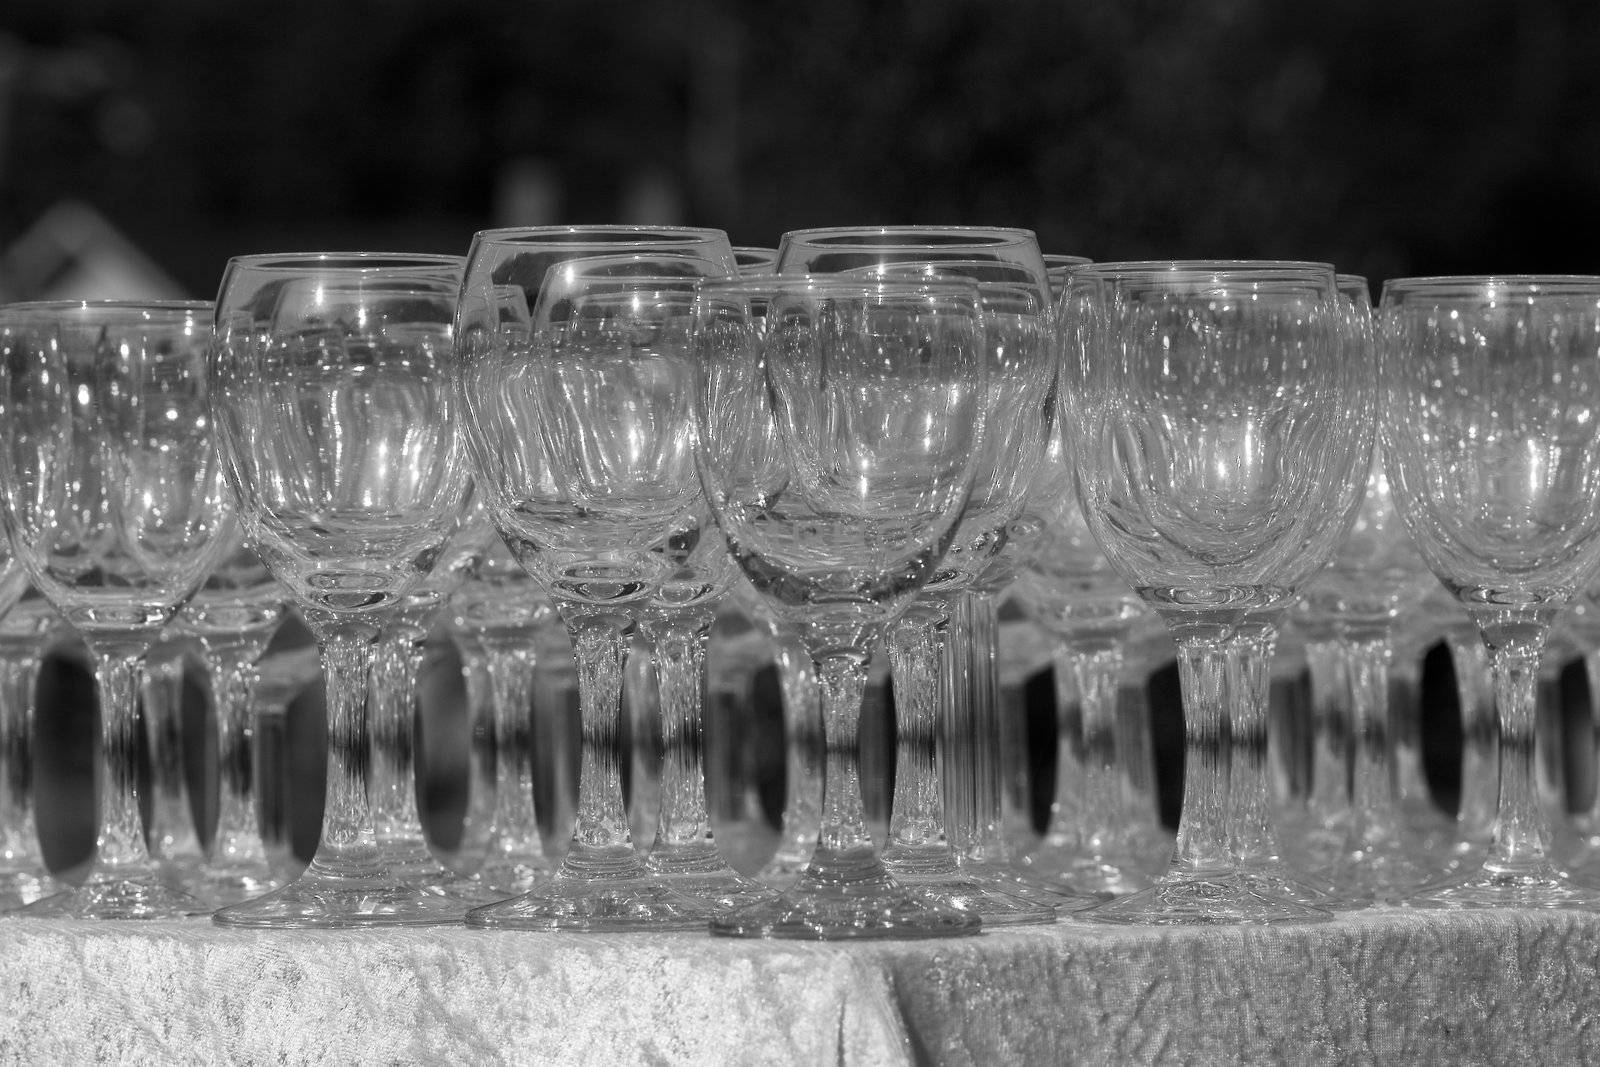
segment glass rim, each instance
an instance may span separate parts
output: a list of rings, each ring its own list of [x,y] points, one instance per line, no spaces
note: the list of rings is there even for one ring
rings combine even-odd
[[[766,274],[727,278],[700,279],[696,286],[697,293],[748,290],[757,295],[766,295],[777,292],[838,293],[869,296],[887,291],[895,295],[913,296],[922,293],[968,296],[976,300],[981,296],[980,283],[964,279],[861,278],[837,274],[822,273],[818,274]]]
[[[659,226],[630,224],[598,224],[594,225],[560,225],[499,227],[475,231],[472,240],[474,246],[481,243],[516,244],[571,238],[564,244],[581,244],[584,235],[598,235],[601,241],[606,237],[623,237],[638,235],[642,244],[651,236],[682,240],[687,245],[695,239],[713,238],[726,240],[725,232],[717,228],[668,225]],[[625,245],[624,240],[610,243]]]
[[[73,313],[82,314],[124,312],[183,313],[212,313],[216,306],[215,301],[184,299],[142,301],[126,299],[53,299],[55,300],[23,301],[0,305],[0,317],[28,317],[58,315]]]
[[[1244,278],[1255,274],[1265,278],[1325,277],[1331,281],[1338,274],[1332,264],[1318,261],[1223,259],[1215,260],[1198,260],[1101,261],[1084,264],[1073,271],[1076,276],[1116,279],[1126,276],[1148,275],[1153,278],[1165,275],[1184,276],[1217,275]]]
[[[230,257],[227,264],[229,269],[235,268],[265,273],[303,272],[308,268],[355,273],[402,269],[440,269],[465,270],[466,257],[452,254],[373,251],[315,251],[309,252],[258,253]]]
[[[831,250],[877,250],[894,246],[892,242],[869,239],[874,236],[885,238],[918,234],[935,235],[946,234],[973,239],[967,242],[955,241],[937,247],[954,249],[964,247],[1000,248],[1037,243],[1037,234],[1028,228],[961,225],[935,225],[907,224],[893,225],[832,226],[805,228],[787,231],[780,238],[780,247],[794,244],[798,240],[814,243],[826,242],[825,246]]]
[[[1591,290],[1600,296],[1600,275],[1564,274],[1487,274],[1483,275],[1434,275],[1402,277],[1384,280],[1382,284],[1383,301],[1388,302],[1392,294],[1400,296],[1431,294],[1442,297],[1480,295],[1486,290],[1496,288],[1529,295],[1542,291],[1570,292]]]

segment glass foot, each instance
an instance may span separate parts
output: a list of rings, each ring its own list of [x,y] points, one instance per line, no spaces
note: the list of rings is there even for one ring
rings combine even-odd
[[[1026,873],[1052,884],[1058,883],[1064,888],[1103,900],[1132,893],[1147,887],[1153,882],[1153,876],[1139,870],[1130,862],[1118,862],[1106,856],[1090,857],[1051,849],[1047,852],[1042,850],[1023,860]]]
[[[499,858],[491,856],[476,873],[476,879],[491,893],[498,894],[496,901],[526,893],[542,881],[553,876],[553,869],[542,861],[537,863],[509,858]]]
[[[1600,910],[1600,892],[1577,883],[1552,865],[1544,864],[1508,872],[1484,867],[1420,889],[1404,902],[1414,908],[1460,909],[1513,907],[1530,908],[1568,908],[1586,910]]]
[[[403,925],[446,925],[459,923],[470,905],[434,887],[420,887],[403,882],[387,869],[377,866],[344,872],[313,862],[298,879],[265,895],[218,910],[212,919],[220,925],[259,928],[334,928]]]
[[[703,930],[713,910],[709,904],[670,888],[649,870],[629,845],[586,849],[575,845],[554,875],[518,897],[471,910],[466,917],[467,926],[482,928],[588,932],[667,931]]]
[[[206,869],[199,872],[186,885],[187,891],[216,910],[254,898],[271,891],[281,884],[264,865],[259,868]]]
[[[1054,923],[1058,915],[1055,903],[1013,892],[1005,880],[968,872],[952,866],[948,871],[910,873],[900,872],[894,878],[906,889],[921,893],[943,906],[978,916],[984,927]]]
[[[827,940],[854,939],[915,939],[976,934],[982,925],[978,915],[949,908],[897,882],[874,853],[864,850],[839,854],[819,847],[818,853],[796,884],[773,900],[718,914],[710,922],[711,933],[724,936]]]
[[[975,861],[969,858],[961,858],[960,869],[966,873],[980,874],[993,879],[1009,892],[1053,907],[1058,915],[1089,909],[1106,901],[1106,896],[1081,891],[1077,886],[1029,872],[1021,871],[996,863]]]
[[[44,898],[56,888],[42,873],[38,874],[22,871],[0,872],[0,912],[12,911],[26,906]]]
[[[796,884],[808,865],[809,858],[791,853],[780,851],[753,876],[756,881],[771,888],[782,891]]]
[[[1263,877],[1220,871],[1169,873],[1150,888],[1107,902],[1080,914],[1082,918],[1099,922],[1130,925],[1223,925],[1304,923],[1332,920],[1333,912],[1286,897],[1269,894],[1270,882]]]
[[[116,876],[108,873],[95,873],[81,886],[44,897],[9,914],[22,917],[39,918],[162,920],[207,916],[214,910],[206,903],[185,892],[172,888],[153,872],[131,877]]]
[[[1266,897],[1292,900],[1305,905],[1330,911],[1353,910],[1365,906],[1364,902],[1353,900],[1341,894],[1329,879],[1294,869],[1284,861],[1275,857],[1268,860],[1247,861],[1235,873],[1259,894]]]
[[[1366,845],[1358,849],[1347,851],[1331,873],[1331,880],[1337,893],[1346,899],[1382,906],[1399,905],[1439,875],[1439,868],[1429,862],[1420,850],[1402,841],[1391,841]]]
[[[678,892],[701,901],[714,909],[731,909],[774,899],[778,895],[774,889],[742,876],[713,852],[709,856],[676,858],[658,846],[646,859],[646,867],[661,883]]]

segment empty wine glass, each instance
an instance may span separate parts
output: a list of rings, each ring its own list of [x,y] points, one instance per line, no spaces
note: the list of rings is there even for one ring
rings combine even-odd
[[[582,759],[577,817],[571,844],[555,875],[520,897],[470,913],[470,925],[582,930],[699,928],[711,906],[670,888],[648,870],[632,846],[622,798],[618,746],[623,672],[635,623],[674,572],[664,547],[703,505],[693,470],[693,369],[689,315],[695,279],[732,274],[733,254],[717,230],[535,231],[483,232],[474,239],[459,317],[458,371],[478,482],[493,521],[520,563],[541,583],[569,630],[577,662],[582,708]]]
[[[162,629],[209,572],[224,546],[219,532],[229,519],[207,406],[205,355],[211,339],[211,305],[63,302],[14,305],[0,310],[0,363],[4,369],[4,416],[10,431],[0,455],[0,479],[5,485],[5,516],[15,550],[36,587],[86,640],[93,659],[102,708],[100,761],[102,817],[97,861],[83,886],[30,904],[26,915],[97,918],[166,918],[204,910],[193,897],[163,885],[140,830],[136,688],[143,657]]]
[[[1553,618],[1593,580],[1600,561],[1600,340],[1600,277],[1523,276],[1401,279],[1385,283],[1380,316],[1384,456],[1396,503],[1423,559],[1472,616],[1490,653],[1500,734],[1500,787],[1493,842],[1483,866],[1413,896],[1412,904],[1449,907],[1516,906],[1596,906],[1600,896],[1570,881],[1548,858],[1549,825],[1536,796],[1533,771],[1535,693],[1541,655]]]
[[[822,832],[809,866],[778,900],[721,913],[711,922],[714,934],[807,938],[912,937],[973,932],[979,920],[900,886],[884,867],[867,828],[857,768],[857,724],[873,643],[939,569],[972,491],[984,446],[988,360],[979,295],[974,283],[939,283],[797,276],[702,284],[697,326],[704,383],[698,400],[699,464],[707,495],[732,557],[778,619],[799,634],[814,660],[823,704],[827,759]]]
[[[34,695],[41,659],[62,624],[49,603],[35,592],[16,589],[27,582],[20,563],[10,557],[0,580],[0,600],[16,595],[21,597],[0,618],[0,912],[24,906],[46,895],[50,884],[38,837],[33,785]]]
[[[1155,885],[1085,913],[1111,922],[1228,923],[1326,919],[1329,912],[1301,902],[1305,895],[1280,874],[1245,859],[1276,855],[1270,823],[1266,743],[1266,696],[1276,627],[1303,583],[1326,562],[1354,514],[1370,459],[1374,414],[1371,354],[1341,346],[1341,312],[1331,267],[1313,264],[1194,262],[1171,264],[1092,264],[1074,271],[1063,302],[1069,425],[1081,513],[1114,568],[1167,624],[1178,643],[1186,738],[1184,807],[1173,865]]]
[[[1025,881],[1009,864],[1001,795],[1001,723],[995,597],[1013,578],[1006,526],[1017,514],[1044,452],[1054,411],[1055,359],[1049,341],[1049,285],[1035,237],[1026,230],[958,227],[873,227],[791,231],[780,244],[779,270],[891,277],[961,278],[978,282],[989,326],[991,414],[1004,413],[992,426],[972,500],[942,572],[929,582],[918,604],[904,614],[890,634],[899,715],[895,810],[884,860],[905,882],[982,914],[988,923],[1049,922],[1058,906],[1083,906],[1093,901],[1057,884]],[[935,760],[935,732],[943,734],[943,749]],[[947,782],[941,804],[937,767]]]
[[[263,896],[220,910],[215,919],[225,925],[287,927],[449,923],[461,920],[461,905],[407,884],[380,858],[366,776],[372,747],[366,710],[375,643],[407,599],[426,579],[463,512],[468,486],[447,365],[463,261],[460,257],[377,253],[293,253],[236,257],[224,273],[217,311],[217,337],[211,362],[212,408],[247,535],[320,641],[326,683],[329,755],[322,836],[311,864],[296,880]]]

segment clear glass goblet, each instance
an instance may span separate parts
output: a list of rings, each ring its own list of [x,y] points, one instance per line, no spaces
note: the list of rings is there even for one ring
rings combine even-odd
[[[294,881],[265,895],[218,911],[216,921],[229,926],[320,927],[454,923],[462,917],[461,905],[408,884],[382,860],[366,776],[373,749],[368,716],[369,681],[378,637],[428,576],[464,510],[469,487],[448,368],[454,310],[463,264],[459,257],[377,253],[294,253],[234,258],[224,274],[217,309],[217,337],[211,362],[212,408],[247,536],[319,640],[326,684],[329,757],[321,838],[309,867]]]
[[[209,572],[225,546],[219,534],[229,520],[207,404],[205,357],[211,338],[211,304],[68,303],[18,304],[0,310],[0,354],[5,422],[11,431],[0,454],[0,481],[5,485],[5,518],[14,549],[36,587],[84,638],[92,655],[102,708],[100,760],[102,817],[97,860],[83,886],[30,904],[26,915],[95,918],[170,918],[206,910],[194,897],[164,885],[142,834],[138,799],[137,686],[143,657],[160,632]]]
[[[1036,245],[1028,231],[885,230],[788,236],[788,253],[796,265],[813,260],[832,264],[846,276],[953,278],[976,282],[985,311],[990,363],[990,433],[970,504],[944,566],[889,634],[899,714],[895,813],[883,859],[903,882],[981,915],[989,925],[1053,921],[1058,907],[1085,907],[1094,900],[1053,881],[1030,878],[1011,867],[1002,803],[1002,723],[997,642],[996,598],[1014,576],[1007,526],[1020,512],[1025,494],[1041,464],[1053,417],[1056,359],[1050,342],[1049,298]],[[942,798],[937,785],[941,769],[946,782]],[[935,754],[937,734],[944,738],[943,752]]]
[[[1111,564],[1170,628],[1178,644],[1186,739],[1184,806],[1173,863],[1156,885],[1084,913],[1101,921],[1136,923],[1238,923],[1328,919],[1330,912],[1303,901],[1318,896],[1261,861],[1277,854],[1271,826],[1266,738],[1268,682],[1277,626],[1304,583],[1326,562],[1354,515],[1370,462],[1374,417],[1371,354],[1342,345],[1342,313],[1331,267],[1315,264],[1197,262],[1086,265],[1073,273],[1062,305],[1068,426],[1081,513]]]
[[[822,830],[809,866],[779,899],[717,914],[711,931],[725,935],[812,938],[921,937],[974,932],[980,919],[899,884],[883,864],[866,824],[858,768],[857,726],[873,643],[940,568],[971,494],[985,444],[988,359],[981,302],[975,284],[798,276],[701,284],[697,329],[704,381],[697,407],[701,477],[726,544],[745,576],[779,620],[797,632],[813,658],[822,700],[827,758]]]
[[[1500,734],[1499,802],[1492,845],[1482,867],[1423,890],[1409,900],[1416,907],[1594,907],[1600,895],[1571,881],[1548,857],[1549,825],[1537,799],[1534,776],[1534,715],[1541,654],[1555,616],[1593,581],[1600,564],[1600,424],[1600,277],[1523,276],[1401,279],[1385,283],[1379,320],[1385,461],[1397,506],[1423,559],[1473,618],[1490,653]]]
[[[633,848],[622,796],[618,744],[623,674],[634,627],[674,572],[663,544],[699,526],[685,523],[703,506],[693,468],[692,399],[695,379],[689,317],[695,279],[732,274],[733,254],[718,231],[634,231],[598,244],[592,231],[538,230],[477,235],[460,301],[458,373],[478,485],[495,525],[521,564],[541,583],[568,628],[577,662],[582,708],[582,757],[577,818],[570,846],[554,876],[518,898],[472,912],[470,925],[591,931],[700,928],[711,905],[673,889],[651,872]]]

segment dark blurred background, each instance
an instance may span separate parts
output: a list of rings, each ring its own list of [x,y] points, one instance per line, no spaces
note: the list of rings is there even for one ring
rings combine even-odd
[[[1112,258],[1195,256],[1321,258],[1377,279],[1411,272],[1592,271],[1600,224],[1600,6],[1560,1],[1282,4],[1281,0],[1013,0],[1009,2],[569,3],[485,0],[297,0],[237,5],[184,0],[3,0],[0,40],[0,296],[101,295],[120,286],[209,297],[230,253],[331,247],[464,251],[472,231],[491,225],[618,221],[725,227],[738,244],[773,244],[784,229],[831,223],[983,223],[1033,227],[1048,251]]]

